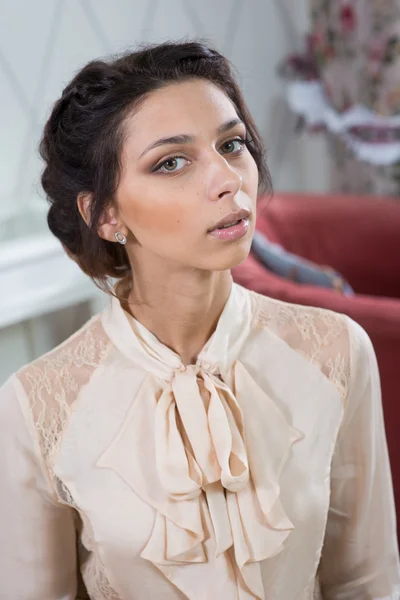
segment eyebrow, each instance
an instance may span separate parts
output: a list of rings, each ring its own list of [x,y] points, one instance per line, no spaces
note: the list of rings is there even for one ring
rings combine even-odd
[[[151,150],[164,145],[175,145],[188,144],[193,143],[195,138],[193,136],[184,134],[174,136],[162,138],[154,142],[143,151],[139,158],[141,158],[147,153]],[[232,129],[236,126],[240,124],[244,124],[240,118],[233,118],[223,124],[217,128],[217,135],[221,135]]]

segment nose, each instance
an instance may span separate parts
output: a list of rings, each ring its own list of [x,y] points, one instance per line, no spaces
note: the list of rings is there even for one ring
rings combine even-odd
[[[219,154],[208,164],[207,188],[206,192],[209,199],[213,201],[217,201],[223,198],[231,197],[235,197],[242,187],[243,179],[230,165],[224,157]]]

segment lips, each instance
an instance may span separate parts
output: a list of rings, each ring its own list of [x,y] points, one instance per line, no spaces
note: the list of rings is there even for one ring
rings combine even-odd
[[[214,239],[226,243],[234,242],[246,236],[249,230],[250,226],[249,218],[251,214],[248,209],[242,209],[240,210],[229,214],[218,222],[212,229],[208,231],[208,235]]]
[[[240,209],[239,211],[233,212],[227,215],[216,224],[212,228],[208,230],[209,233],[219,229],[228,229],[228,228],[238,224],[240,221],[249,219],[250,215],[250,211],[247,209]]]

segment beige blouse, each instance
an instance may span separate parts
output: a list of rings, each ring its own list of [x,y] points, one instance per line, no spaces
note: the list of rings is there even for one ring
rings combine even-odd
[[[124,312],[117,300],[58,348],[16,373],[0,391],[0,572],[1,600],[70,600],[88,597],[94,600],[268,600],[310,600],[316,596],[329,600],[394,600],[400,598],[400,574],[392,487],[383,423],[378,372],[373,349],[365,332],[349,318],[324,310],[287,304],[254,294],[234,285],[215,332],[192,366],[185,367],[176,354],[158,341],[145,327]]]

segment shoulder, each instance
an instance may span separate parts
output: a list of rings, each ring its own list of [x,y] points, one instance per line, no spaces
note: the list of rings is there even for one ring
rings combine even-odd
[[[251,292],[253,327],[265,329],[288,345],[294,351],[300,354],[307,360],[313,364],[334,384],[344,399],[347,395],[351,376],[352,349],[356,340],[363,340],[363,345],[368,337],[362,328],[345,315],[321,308],[293,304],[277,300]]]
[[[269,329],[293,346],[303,346],[310,342],[314,345],[330,345],[334,339],[347,334],[349,318],[342,314],[326,309],[289,303],[271,298],[254,292],[250,292],[252,307],[253,325],[264,327]]]
[[[15,385],[21,389],[20,395],[24,395],[26,407],[31,414],[35,428],[38,434],[43,453],[47,457],[54,449],[58,438],[61,434],[81,389],[88,383],[93,373],[107,357],[112,345],[102,326],[101,316],[97,315],[87,322],[84,326],[56,348],[24,367],[14,375]]]
[[[111,343],[104,330],[101,321],[101,316],[97,315],[88,321],[85,325],[57,347],[22,368],[16,375],[22,384],[28,396],[34,394],[41,382],[47,386],[62,384],[64,388],[73,385],[72,377],[77,376],[82,381],[98,366],[107,355]]]

